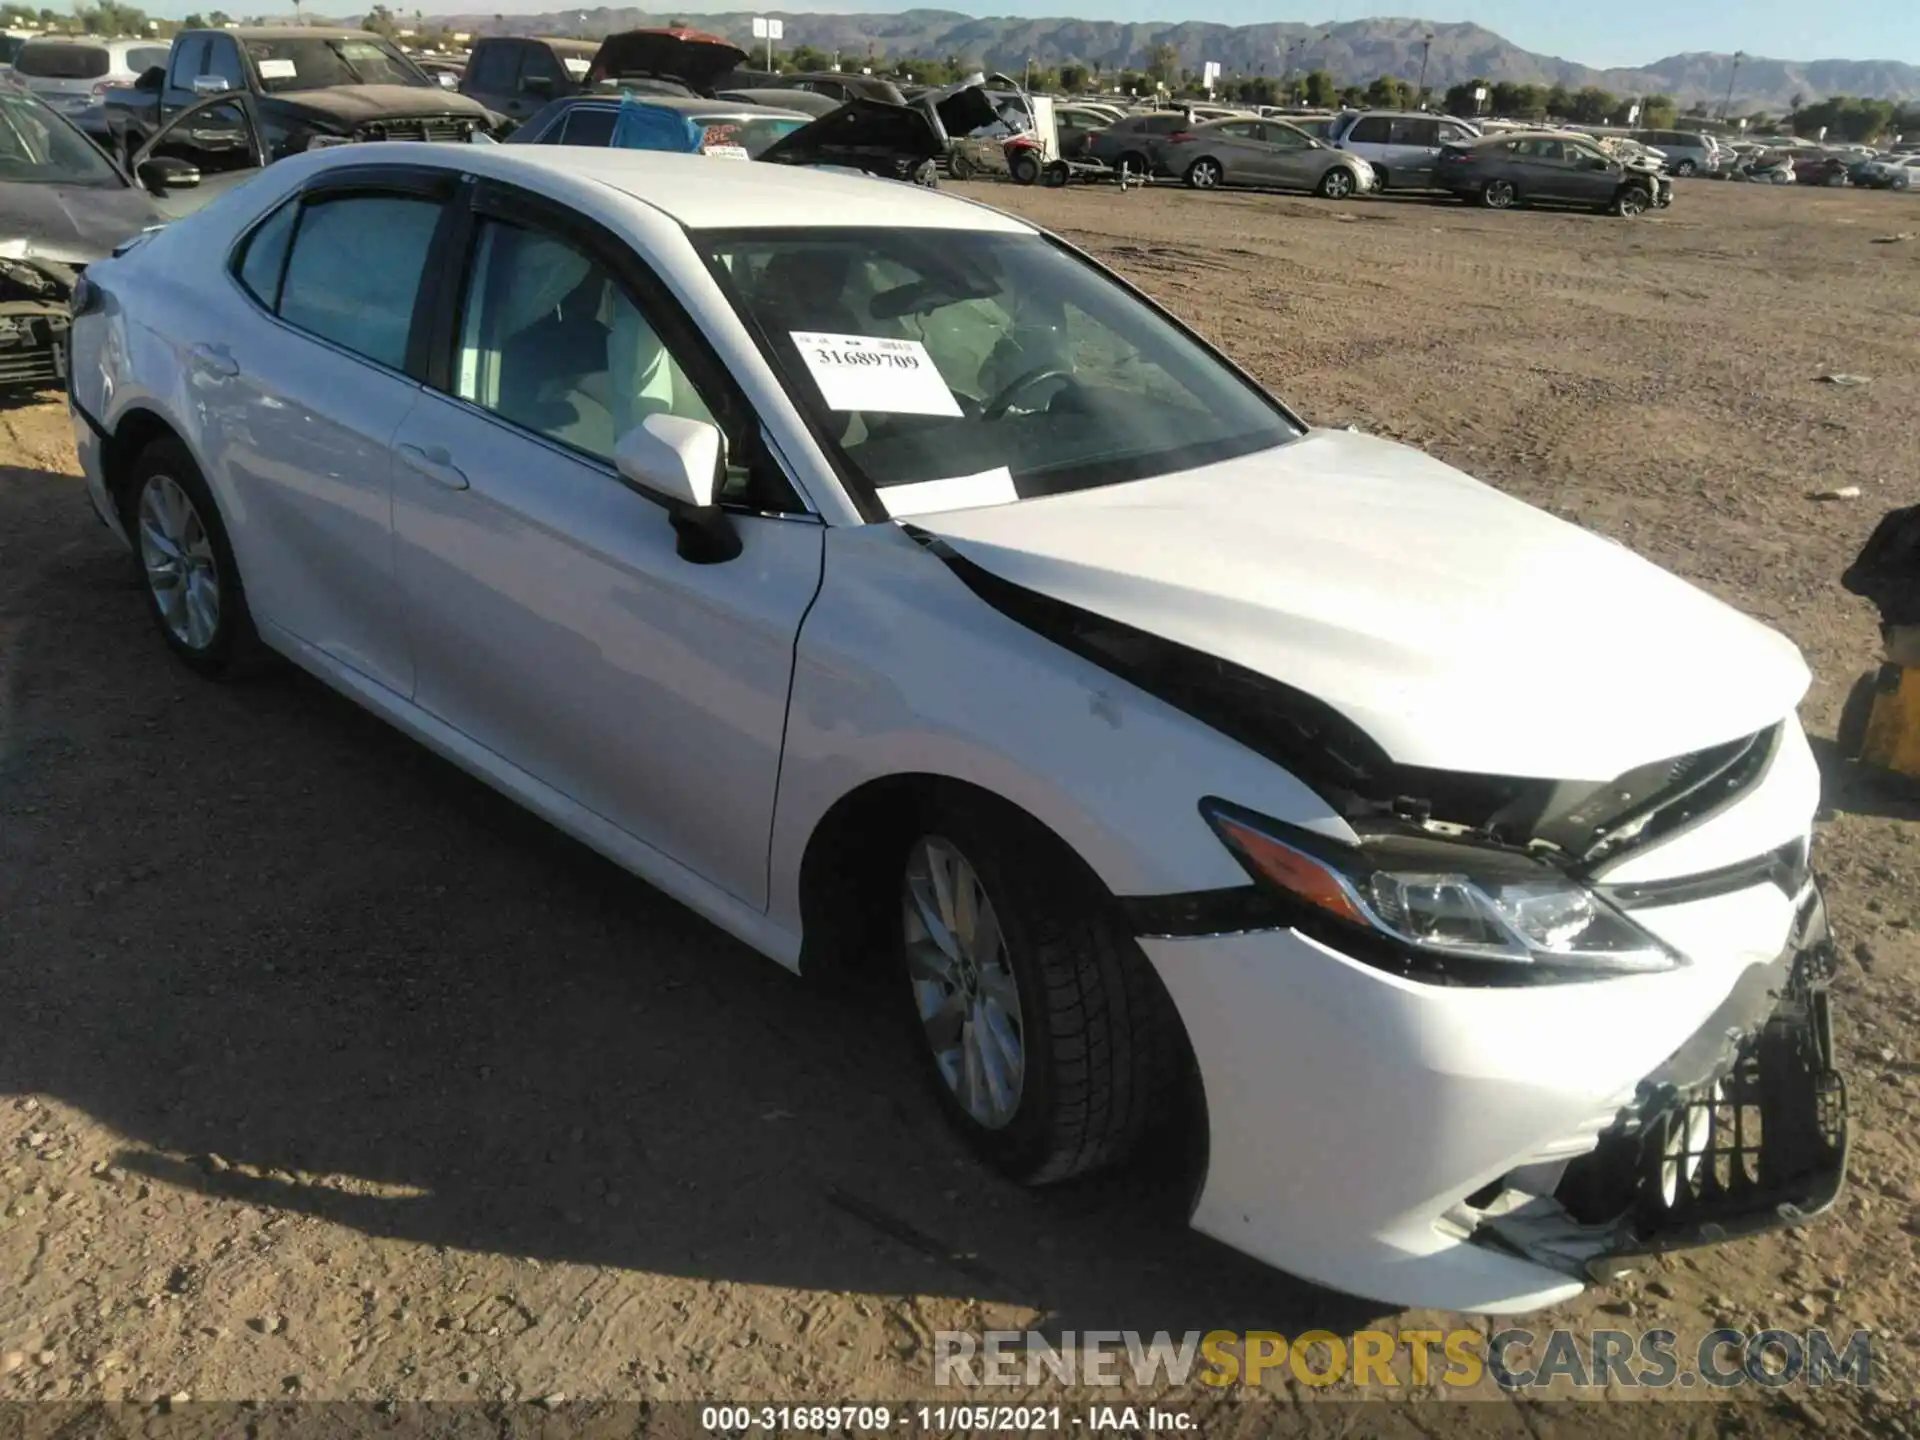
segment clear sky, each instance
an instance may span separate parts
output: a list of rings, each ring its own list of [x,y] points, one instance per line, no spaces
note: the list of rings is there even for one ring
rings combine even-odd
[[[1526,49],[1594,66],[1631,66],[1683,51],[1734,51],[1780,59],[1891,59],[1920,64],[1920,0],[1849,0],[1843,4],[1811,0],[1584,0],[1452,0],[1425,20],[1473,21]],[[1060,16],[1135,22],[1180,19],[1236,24],[1288,21],[1322,24],[1406,12],[1391,1],[1325,0],[1302,6],[1258,0],[917,0],[921,6],[983,15]],[[388,0],[398,13],[418,8],[430,13],[541,13],[567,8],[550,0]],[[778,0],[768,11],[865,12],[915,8],[911,0],[825,0]],[[149,0],[148,12],[172,17],[212,7],[208,0]],[[749,9],[751,0],[688,0],[676,10],[686,14]],[[229,12],[291,11],[291,0],[229,0]],[[317,0],[309,8],[318,13],[347,13],[350,5]],[[636,0],[667,14],[662,0]]]

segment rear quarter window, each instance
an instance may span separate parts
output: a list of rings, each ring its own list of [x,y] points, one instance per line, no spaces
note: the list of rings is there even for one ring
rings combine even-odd
[[[38,78],[91,80],[106,76],[110,69],[110,55],[104,47],[56,42],[27,42],[15,58],[14,67],[17,73]]]
[[[167,48],[150,46],[130,49],[125,53],[125,68],[136,74],[140,74],[156,66],[165,66],[168,60],[169,52]]]

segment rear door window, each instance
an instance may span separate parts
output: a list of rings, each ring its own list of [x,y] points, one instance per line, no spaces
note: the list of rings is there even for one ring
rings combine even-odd
[[[1354,143],[1389,143],[1392,133],[1391,122],[1387,116],[1363,116],[1354,124],[1347,137],[1348,141]]]
[[[278,314],[283,321],[363,357],[396,370],[403,369],[414,308],[442,204],[415,196],[361,194],[312,201],[303,207],[282,281]]]
[[[1425,148],[1436,147],[1439,143],[1438,121],[1428,118],[1399,118],[1391,122],[1391,138],[1390,143]]]
[[[53,79],[90,80],[106,76],[110,70],[110,56],[105,47],[54,41],[30,42],[23,46],[14,63],[15,72],[25,76]]]
[[[483,44],[473,59],[469,75],[470,84],[473,89],[494,93],[513,91],[517,85],[520,65],[519,46],[511,43]]]
[[[577,106],[565,116],[561,125],[551,128],[544,137],[545,143],[602,147],[610,145],[617,118],[617,112],[609,106]]]

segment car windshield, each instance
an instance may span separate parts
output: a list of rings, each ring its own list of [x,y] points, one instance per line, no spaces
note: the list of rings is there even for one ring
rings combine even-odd
[[[388,41],[374,38],[296,37],[246,40],[245,47],[257,68],[264,91],[271,93],[301,91],[341,85],[370,84],[433,86],[438,85]]]
[[[769,116],[703,115],[692,117],[694,123],[704,127],[702,150],[708,153],[718,152],[725,153],[734,148],[743,149],[748,158],[756,158],[777,140],[808,123],[804,120]]]
[[[71,185],[98,188],[118,188],[124,183],[102,152],[57,116],[24,94],[0,88],[0,183],[31,183]]]
[[[925,229],[809,229],[710,232],[693,237],[715,275],[854,491],[885,513],[905,513],[904,497],[888,491],[938,480],[964,481],[966,491],[1009,500],[1061,493],[1185,470],[1281,445],[1300,433],[1281,406],[1154,308],[1072,252],[1040,235]]]

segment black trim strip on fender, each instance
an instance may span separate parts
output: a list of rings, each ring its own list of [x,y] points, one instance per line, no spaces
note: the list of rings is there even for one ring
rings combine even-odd
[[[1118,897],[1131,932],[1138,936],[1153,938],[1190,938],[1280,928],[1288,923],[1272,896],[1256,884],[1228,888],[1143,896]]]
[[[110,442],[113,436],[96,418],[69,393],[68,397],[70,409],[76,413],[101,442]]]

